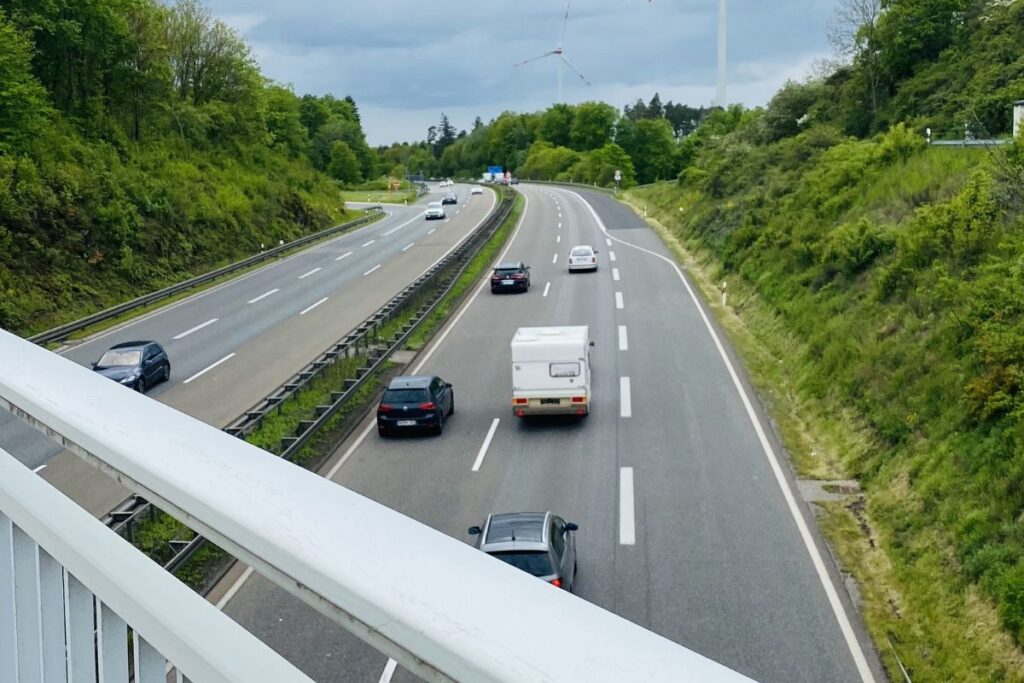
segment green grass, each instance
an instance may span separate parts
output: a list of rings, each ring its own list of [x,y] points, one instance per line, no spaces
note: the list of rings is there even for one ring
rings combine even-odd
[[[397,204],[412,203],[416,200],[417,194],[415,190],[393,192],[372,190],[370,191],[348,190],[340,192],[344,202],[373,202]]]

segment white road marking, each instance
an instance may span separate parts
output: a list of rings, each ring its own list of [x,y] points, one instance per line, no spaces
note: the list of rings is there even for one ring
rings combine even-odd
[[[822,557],[816,545],[780,463],[749,397],[705,309],[677,263],[667,257],[616,237],[612,237],[595,209],[579,193],[571,192],[575,197],[586,206],[603,233],[614,241],[652,256],[668,264],[673,269],[699,313],[706,329],[714,344],[739,396],[786,502],[788,510],[795,522],[804,545],[808,553],[863,683],[874,683],[875,679],[837,591],[831,580]]]
[[[413,246],[414,246],[415,242],[413,243],[411,243],[404,247],[402,250],[404,252],[408,250]]]
[[[403,228],[413,222],[421,219],[422,214],[418,214],[406,222],[405,222],[385,232],[381,233],[381,237],[386,237]]]
[[[34,474],[39,472],[47,467],[47,464],[43,464],[33,469]]]
[[[456,211],[456,215],[458,215],[460,213],[461,209],[460,209]]]
[[[172,337],[173,340],[178,340],[183,338],[195,332],[215,323],[220,319],[217,318],[213,318],[192,328],[187,330]]]
[[[233,352],[190,377],[183,382],[183,384],[187,384],[200,377],[206,373],[230,359],[237,354]]]
[[[426,233],[428,235],[429,235],[433,234],[436,230],[436,228],[433,228]]]
[[[375,271],[381,267],[380,263],[364,273],[364,277],[367,276]]]
[[[375,243],[376,240],[372,239],[362,245],[361,244],[361,248],[365,248]]]
[[[232,599],[241,587],[250,577],[255,570],[251,567],[247,567],[242,574],[221,598],[216,605],[217,609],[222,610],[227,603]]]
[[[619,496],[619,542],[623,545],[635,545],[635,512],[633,467],[620,467]]]
[[[445,223],[449,222],[450,219],[446,218],[443,222]]]
[[[618,325],[618,334],[619,350],[624,351],[628,350],[628,340],[627,325]]]
[[[315,303],[311,305],[302,311],[301,310],[300,315],[304,315],[323,303],[328,300],[328,297],[324,297]]]
[[[556,243],[560,243],[560,239],[561,237],[562,236],[558,235],[556,237]]]
[[[616,260],[616,256],[614,251],[609,251],[609,258],[611,262],[615,262]]]
[[[551,282],[547,282],[544,289],[542,297],[547,297],[550,287]]]
[[[631,394],[630,377],[620,377],[620,417],[625,418],[631,418]]]
[[[560,218],[562,218],[562,215],[560,211],[558,214],[559,219]]]
[[[560,222],[558,222],[557,227],[560,229],[562,227],[562,223]]]
[[[275,288],[255,298],[248,301],[247,303],[252,304],[260,301],[276,293],[281,290],[279,288]]]
[[[553,261],[552,262],[553,264],[557,263],[558,254],[556,252],[553,257]]]
[[[614,281],[620,281],[620,274],[618,268],[613,268],[612,271],[612,276]]]
[[[299,277],[300,280],[310,276],[322,270],[322,268],[321,267],[317,267],[300,276]]]
[[[393,659],[389,658],[383,671],[379,679],[378,683],[390,683],[397,667],[397,661]]]
[[[475,472],[479,471],[500,421],[500,418],[494,418],[483,443],[478,453],[475,461],[472,467],[472,471]]]
[[[340,261],[345,258],[352,255],[354,253],[350,251],[335,258],[335,261]]]
[[[606,245],[610,247],[612,246],[612,242],[610,239],[606,238]]]
[[[624,309],[624,304],[622,292],[618,291],[615,294],[616,308],[622,310],[620,309]]]

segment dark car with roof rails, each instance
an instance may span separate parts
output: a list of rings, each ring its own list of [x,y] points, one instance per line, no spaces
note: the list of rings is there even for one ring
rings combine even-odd
[[[377,425],[379,435],[385,436],[399,432],[411,432],[428,430],[438,434],[442,433],[446,419],[455,413],[453,386],[438,376],[425,375],[423,376],[402,376],[393,379],[384,393],[377,408]]]
[[[492,293],[504,291],[528,291],[530,284],[530,269],[524,262],[502,262],[495,267],[491,276],[490,285]]]
[[[152,341],[130,341],[114,345],[91,365],[94,371],[123,385],[143,393],[151,386],[169,380],[171,367],[167,354],[159,343]]]
[[[489,515],[482,528],[477,526],[468,528],[469,533],[477,537],[476,547],[493,557],[544,580],[556,587],[573,592],[577,570],[577,562],[574,532],[578,530],[578,525],[549,512],[515,512]]]

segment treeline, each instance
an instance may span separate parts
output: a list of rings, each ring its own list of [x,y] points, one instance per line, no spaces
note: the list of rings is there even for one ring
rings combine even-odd
[[[292,91],[263,77],[246,43],[195,0],[180,0],[171,7],[155,0],[0,0],[0,327],[23,333],[33,332],[250,253],[272,243],[324,227],[343,215],[336,184],[322,171],[348,183],[376,177],[378,158],[366,143],[356,105],[350,98],[296,96]]]

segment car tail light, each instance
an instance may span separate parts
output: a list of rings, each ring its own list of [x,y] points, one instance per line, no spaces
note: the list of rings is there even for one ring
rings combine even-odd
[[[555,586],[557,588],[561,588],[562,586],[562,582],[560,578],[555,578],[550,581],[551,585]]]
[[[596,263],[596,257],[592,257],[591,260],[592,263]]]
[[[378,412],[389,412],[393,410],[394,408],[393,406],[386,404],[381,404],[378,408]]]
[[[520,409],[516,411],[516,416],[522,418],[520,417],[524,417],[525,412],[521,409]]]
[[[528,403],[528,399],[524,398],[514,398],[512,402],[516,405],[524,405]]]
[[[512,279],[519,280],[521,280],[525,277],[521,274],[514,274],[513,276],[512,274]]]
[[[434,402],[427,402],[419,404],[418,408],[427,411],[431,410],[435,410],[437,406]]]
[[[575,396],[571,398],[571,403],[584,403],[586,400],[586,398],[581,396]]]

